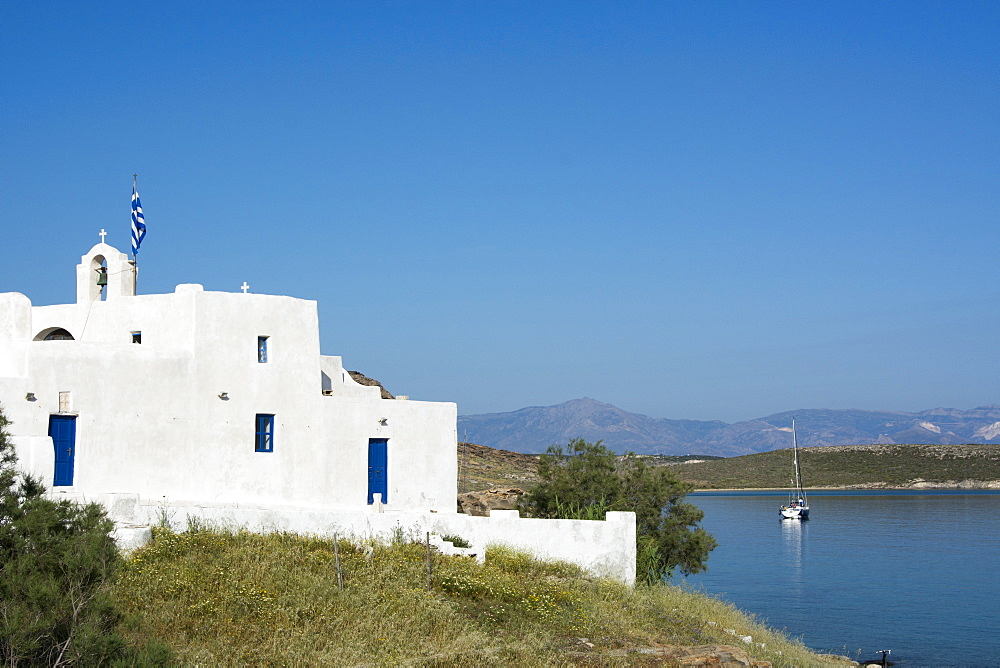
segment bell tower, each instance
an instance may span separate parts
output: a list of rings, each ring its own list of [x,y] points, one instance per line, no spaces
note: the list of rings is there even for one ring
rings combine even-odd
[[[111,301],[123,297],[135,296],[136,268],[127,255],[102,241],[91,248],[81,259],[81,263],[77,265],[77,304],[105,300]]]

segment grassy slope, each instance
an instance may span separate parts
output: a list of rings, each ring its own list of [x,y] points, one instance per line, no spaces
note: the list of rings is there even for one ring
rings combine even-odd
[[[625,650],[663,645],[739,644],[725,628],[754,638],[751,655],[777,665],[817,665],[821,659],[723,603],[669,586],[634,589],[579,577],[571,566],[538,563],[512,553],[492,552],[485,567],[466,559],[434,556],[434,587],[426,591],[425,551],[421,545],[369,546],[339,542],[346,587],[338,589],[332,541],[280,534],[266,536],[198,531],[178,535],[159,530],[153,543],[133,555],[113,591],[121,607],[131,615],[128,632],[137,643],[156,637],[171,646],[182,664],[221,665],[393,665],[403,663],[422,665],[636,665],[639,656],[620,654]],[[802,471],[809,486],[906,485],[919,478],[927,481],[1000,480],[1000,446],[845,446],[803,449]],[[677,466],[681,477],[703,487],[782,487],[787,485],[791,456],[786,450]],[[467,487],[530,486],[536,481],[537,456],[466,446],[462,473]]]
[[[800,465],[804,483],[810,487],[908,487],[918,481],[947,485],[967,481],[987,482],[1000,480],[1000,445],[870,445],[866,446],[833,446],[800,449]],[[691,482],[700,488],[761,488],[788,487],[792,473],[792,454],[790,450],[780,450],[719,460],[677,465],[676,469],[681,478]]]
[[[373,545],[338,542],[345,587],[339,590],[333,541],[283,534],[228,533],[201,529],[180,534],[158,529],[152,544],[133,554],[114,588],[115,597],[133,620],[129,632],[136,643],[153,636],[172,647],[181,665],[434,665],[439,666],[640,665],[656,661],[627,650],[666,645],[740,644],[756,658],[779,665],[817,665],[821,659],[728,605],[669,586],[632,589],[619,584],[582,578],[574,566],[538,562],[508,550],[489,550],[484,567],[467,558],[433,556],[433,587],[427,590],[426,551],[420,544]],[[752,644],[744,644],[732,634],[753,636]]]

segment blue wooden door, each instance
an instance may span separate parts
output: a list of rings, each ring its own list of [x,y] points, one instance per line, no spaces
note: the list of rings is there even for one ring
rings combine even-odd
[[[75,416],[51,415],[49,423],[49,435],[52,439],[54,447],[55,462],[53,486],[73,486],[75,453]]]
[[[387,439],[370,439],[368,449],[368,504],[374,503],[373,494],[380,492],[383,504],[388,502],[387,491]]]

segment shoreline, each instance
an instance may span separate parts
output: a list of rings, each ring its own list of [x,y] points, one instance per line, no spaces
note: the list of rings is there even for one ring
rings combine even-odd
[[[911,484],[900,486],[895,486],[884,483],[861,483],[853,485],[810,487],[803,487],[806,492],[838,491],[920,491],[943,490],[968,491],[1000,491],[1000,481],[970,481],[939,483],[919,481]],[[730,491],[735,492],[746,491],[779,492],[787,493],[790,489],[786,487],[751,487],[723,488],[696,488],[692,492],[709,492]]]

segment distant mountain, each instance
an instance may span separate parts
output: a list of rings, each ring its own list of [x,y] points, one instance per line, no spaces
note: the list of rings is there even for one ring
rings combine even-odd
[[[523,453],[542,453],[551,444],[565,445],[570,439],[581,437],[589,441],[603,440],[606,446],[617,452],[631,451],[641,454],[697,454],[735,456],[791,447],[790,422],[795,417],[799,444],[804,446],[885,444],[979,444],[1000,443],[1000,405],[990,405],[968,410],[937,408],[916,413],[854,410],[806,409],[780,413],[752,420],[729,424],[719,421],[674,420],[631,413],[610,404],[583,397],[553,406],[523,408],[514,412],[459,416],[458,431],[460,440]]]
[[[688,454],[687,444],[709,436],[713,432],[728,425],[720,421],[671,420],[630,413],[614,406],[588,398],[583,398],[548,407],[530,407],[507,413],[460,416],[458,420],[459,439],[501,449],[532,453],[543,452],[551,444],[566,444],[570,439],[580,437],[589,441],[604,440],[606,445],[616,450],[649,453],[655,452]]]

